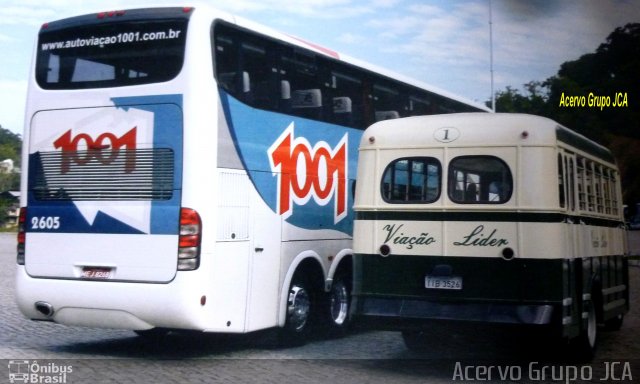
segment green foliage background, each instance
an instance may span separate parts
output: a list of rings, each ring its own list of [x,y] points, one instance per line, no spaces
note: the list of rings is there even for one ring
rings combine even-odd
[[[496,93],[496,112],[528,113],[545,116],[606,146],[614,153],[621,171],[624,202],[633,208],[636,202],[640,202],[640,178],[638,174],[640,167],[640,23],[632,23],[615,29],[601,45],[593,53],[585,54],[576,60],[563,63],[557,74],[543,81],[532,81],[524,85],[524,93],[510,87]],[[599,108],[589,107],[562,107],[560,101],[563,94],[567,96],[583,96],[588,100],[590,94],[598,96],[609,96],[613,102],[617,94],[626,95],[628,106]]]

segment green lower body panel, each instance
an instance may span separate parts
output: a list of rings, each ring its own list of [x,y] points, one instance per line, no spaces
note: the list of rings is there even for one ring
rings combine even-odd
[[[352,308],[354,320],[380,328],[392,329],[415,326],[434,320],[452,320],[494,323],[543,325],[554,323],[561,320],[563,299],[566,294],[563,289],[563,259],[513,259],[468,257],[402,256],[356,255],[353,298],[354,304]]]

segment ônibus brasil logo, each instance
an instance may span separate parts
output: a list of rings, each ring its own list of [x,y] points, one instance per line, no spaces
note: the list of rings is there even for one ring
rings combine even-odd
[[[334,197],[334,224],[340,221],[347,215],[347,145],[348,137],[346,133],[333,150],[325,141],[319,141],[312,147],[308,140],[302,137],[294,137],[294,124],[292,122],[268,150],[269,159],[272,172],[278,176],[277,197],[278,206],[276,211],[287,219],[293,212],[293,203],[304,206],[312,197],[319,206],[326,206]]]
[[[62,150],[61,171],[62,174],[69,172],[72,163],[79,165],[85,165],[91,161],[95,160],[104,165],[112,164],[120,155],[120,148],[124,148],[129,151],[125,152],[124,167],[125,173],[130,173],[134,171],[136,165],[135,160],[136,138],[137,126],[133,128],[119,137],[112,133],[108,132],[101,134],[94,139],[88,134],[82,132],[72,137],[72,130],[70,129],[53,142],[54,148]],[[78,152],[78,150],[86,147],[86,153]]]

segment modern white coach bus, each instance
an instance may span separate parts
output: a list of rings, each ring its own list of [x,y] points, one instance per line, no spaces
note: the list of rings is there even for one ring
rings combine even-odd
[[[129,329],[139,331],[179,329],[237,333],[277,327],[290,339],[301,340],[315,321],[340,332],[347,322],[352,266],[353,185],[356,173],[357,148],[363,128],[377,120],[421,114],[487,110],[486,108],[341,56],[335,52],[204,7],[138,9],[97,13],[46,23],[39,32],[29,84],[24,136],[21,227],[18,237],[17,302],[27,318],[75,325]]]
[[[548,326],[557,340],[572,340],[579,353],[591,354],[595,346],[598,322],[618,329],[629,307],[628,270],[619,172],[612,155],[607,149],[549,119],[529,115],[464,113],[449,115],[416,117],[376,123],[365,131],[361,141],[355,202],[354,245],[354,283],[352,309],[354,319],[371,327],[401,330],[408,348],[429,348],[422,331],[434,321],[460,321]]]

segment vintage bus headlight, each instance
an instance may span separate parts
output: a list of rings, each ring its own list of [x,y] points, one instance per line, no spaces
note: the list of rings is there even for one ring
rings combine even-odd
[[[179,244],[178,251],[178,259],[177,270],[182,271],[194,270],[198,268],[200,263],[200,253],[202,230],[202,224],[200,216],[195,210],[187,208],[182,208],[180,218]]]

